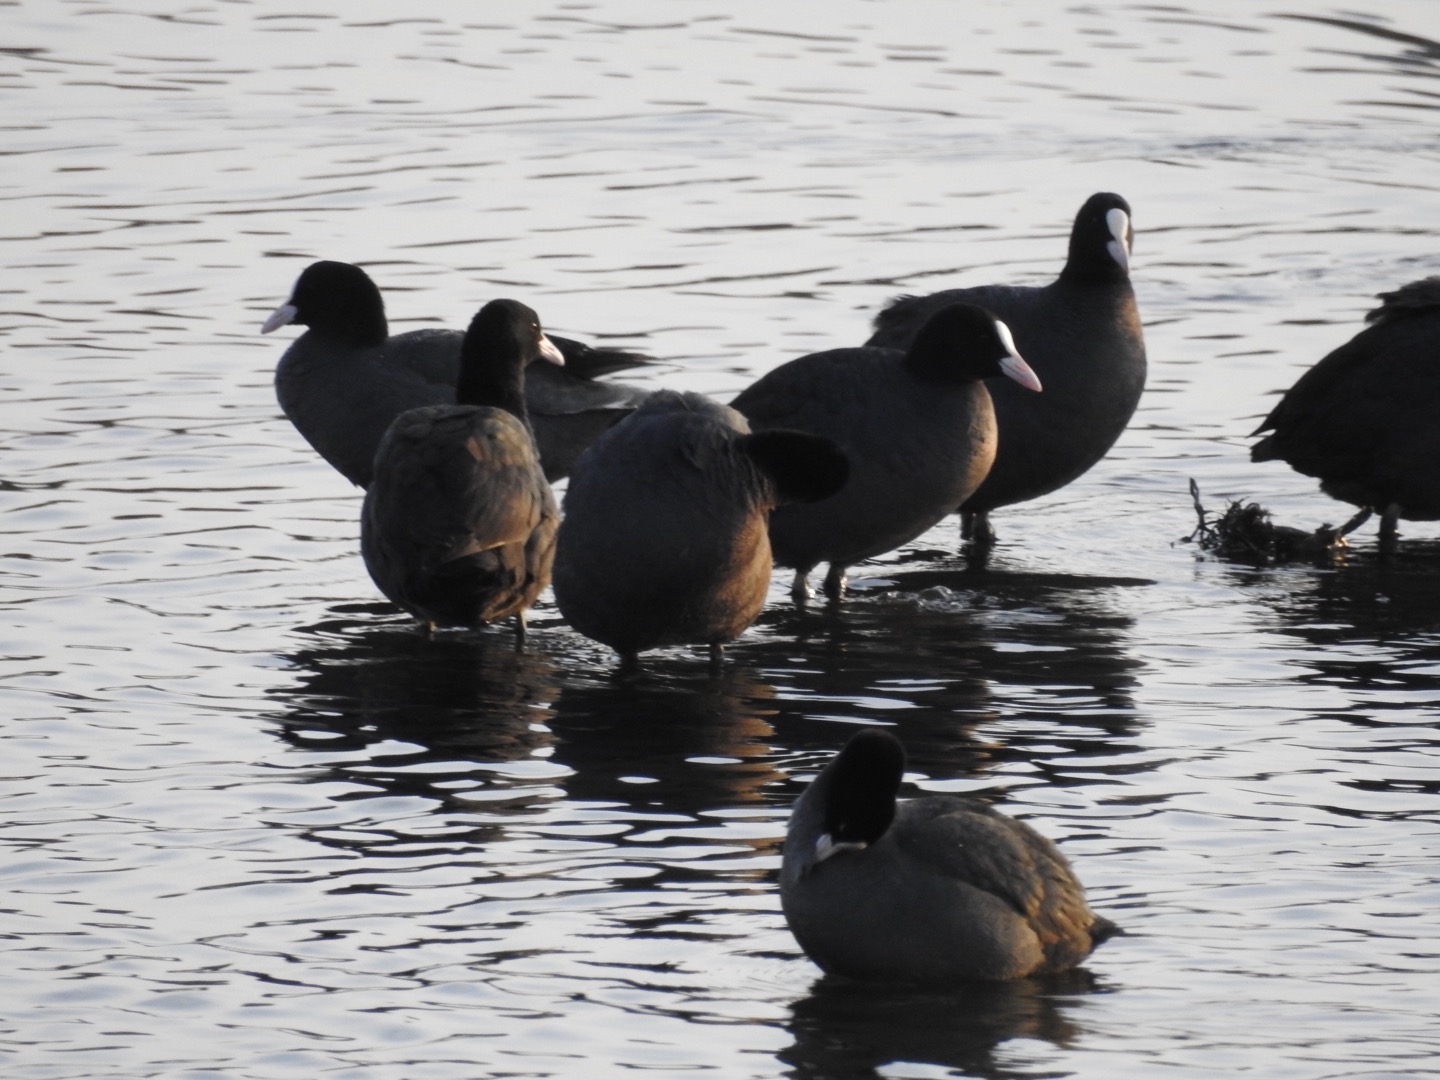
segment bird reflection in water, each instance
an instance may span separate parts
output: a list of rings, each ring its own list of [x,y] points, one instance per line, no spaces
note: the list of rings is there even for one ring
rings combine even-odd
[[[1225,574],[1249,601],[1265,608],[1276,630],[1299,643],[1290,664],[1303,684],[1346,689],[1347,719],[1368,724],[1376,710],[1397,709],[1406,712],[1440,701],[1435,672],[1440,662],[1440,541],[1415,540],[1387,555],[1372,547],[1353,550],[1344,568],[1337,570],[1302,568],[1250,570],[1227,566]]]
[[[1031,1067],[1007,1066],[1002,1046],[1012,1040],[1039,1040],[1061,1048],[1071,1046],[1083,1036],[1078,996],[1097,991],[1096,977],[1082,968],[1056,976],[999,984],[982,984],[941,992],[863,984],[827,976],[816,981],[808,995],[794,1003],[788,1027],[794,1042],[776,1056],[792,1068],[785,1075],[801,1079],[880,1075],[878,1070],[901,1063],[936,1066],[963,1074],[998,1079],[1036,1076]]]
[[[626,798],[690,813],[760,803],[763,789],[779,779],[772,760],[772,745],[777,735],[771,721],[776,714],[775,688],[746,663],[734,662],[712,676],[686,658],[653,660],[644,679],[627,682],[606,680],[568,682],[554,704],[549,721],[557,739],[555,758],[575,770],[566,788],[573,798]]]
[[[761,622],[772,634],[751,656],[782,689],[778,727],[792,745],[801,722],[815,747],[835,744],[833,719],[895,722],[917,761],[948,761],[953,772],[959,743],[997,763],[1034,758],[1038,742],[1050,759],[1058,743],[1070,758],[1125,753],[1144,721],[1133,700],[1142,667],[1129,642],[1134,622],[1117,593],[1149,584],[1141,579],[1052,574],[1010,568],[1003,561],[993,570],[887,567],[881,584],[862,582],[851,605],[805,612],[775,608]]]
[[[301,630],[307,642],[287,655],[297,674],[296,685],[272,691],[286,708],[276,716],[281,737],[296,748],[326,753],[325,763],[299,773],[316,782],[341,780],[362,785],[365,793],[421,796],[448,805],[472,806],[482,791],[492,808],[511,798],[523,806],[554,795],[552,769],[524,768],[525,763],[543,766],[554,738],[545,725],[549,705],[560,693],[555,663],[540,650],[517,654],[508,635],[480,631],[424,636],[407,623],[354,620],[342,616]]]
[[[528,652],[517,653],[507,635],[479,631],[440,634],[431,639],[398,622],[379,624],[344,614],[304,630],[306,644],[287,655],[297,672],[297,685],[273,691],[286,708],[276,717],[282,739],[300,749],[325,753],[324,763],[296,773],[314,782],[342,781],[363,786],[350,799],[384,794],[422,796],[450,809],[524,812],[553,805],[556,796],[692,814],[759,803],[778,775],[771,760],[773,687],[744,665],[732,665],[715,676],[685,659],[659,658],[644,680],[612,681],[603,673],[567,673],[564,653],[548,654],[543,633]]]

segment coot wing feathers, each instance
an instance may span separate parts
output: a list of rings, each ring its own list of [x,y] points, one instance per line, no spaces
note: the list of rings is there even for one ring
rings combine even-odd
[[[401,534],[428,552],[424,561],[432,565],[491,548],[523,542],[553,504],[553,497],[539,472],[530,435],[518,420],[499,409],[452,406],[410,412],[395,421],[382,452],[392,464],[386,484],[407,494],[408,517],[397,524]]]
[[[838,349],[804,356],[773,369],[739,394],[730,404],[749,419],[754,428],[791,427],[801,430],[825,430],[828,419],[838,412],[853,412],[860,417],[871,412],[866,404],[873,401],[877,388],[885,385],[884,380],[876,380],[877,369],[901,363],[902,355],[898,350],[862,347]]]

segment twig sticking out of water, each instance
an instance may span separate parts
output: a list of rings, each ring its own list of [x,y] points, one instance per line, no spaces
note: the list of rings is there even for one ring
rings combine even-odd
[[[1188,484],[1198,521],[1196,529],[1181,541],[1198,543],[1201,550],[1214,553],[1222,558],[1262,565],[1299,561],[1333,562],[1341,558],[1348,547],[1345,537],[1370,518],[1370,510],[1362,510],[1339,528],[1326,524],[1311,532],[1274,524],[1269,511],[1258,504],[1231,500],[1221,514],[1210,514],[1202,505],[1198,484],[1192,478]]]

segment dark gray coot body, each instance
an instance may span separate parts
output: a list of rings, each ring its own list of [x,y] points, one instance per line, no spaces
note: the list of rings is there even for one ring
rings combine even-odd
[[[288,302],[277,309],[261,330],[267,333],[292,322],[309,328],[284,353],[274,375],[277,398],[287,418],[322,457],[358,487],[369,487],[376,450],[391,422],[407,409],[455,403],[463,331],[427,328],[389,336],[382,295],[365,271],[350,264],[322,260],[301,273]],[[549,339],[565,357],[564,368],[543,366],[530,373],[525,389],[530,419],[548,479],[566,476],[580,453],[643,399],[648,391],[622,384],[595,381],[599,375],[648,363],[646,358],[623,350],[601,349],[557,336]]]
[[[1027,825],[978,802],[954,796],[928,796],[896,803],[904,768],[904,751],[890,732],[868,728],[855,735],[801,796],[792,813],[785,841],[780,884],[784,916],[802,948],[824,971],[861,980],[938,984],[1008,980],[1069,970],[1118,929],[1111,921],[1091,911],[1071,867],[1053,843]]]
[[[868,345],[904,348],[912,341],[927,317],[944,304],[962,301],[991,310],[1012,329],[1016,345],[1046,388],[1039,397],[1002,383],[990,386],[1000,436],[993,465],[984,482],[958,506],[965,523],[965,535],[986,539],[994,537],[987,515],[996,508],[1040,497],[1067,485],[1085,473],[1108,452],[1132,418],[1145,385],[1147,366],[1141,321],[1128,273],[1133,234],[1129,204],[1119,194],[1099,193],[1089,198],[1078,213],[1071,232],[1067,262],[1057,280],[1043,287],[980,286],[898,298],[878,314]]]
[[[523,613],[550,582],[559,514],[526,423],[523,388],[526,366],[538,356],[559,363],[559,354],[542,334],[534,311],[515,301],[497,299],[480,310],[466,333],[459,396],[464,404],[429,406],[403,412],[389,427],[376,456],[373,480],[364,497],[361,522],[361,552],[373,580],[390,600],[432,626],[480,626],[515,614],[523,637]]]
[[[1032,391],[1041,386],[1015,349],[1007,329],[993,315],[969,304],[951,304],[933,314],[907,350],[868,346],[812,354],[778,366],[742,392],[731,404],[758,430],[784,428],[807,431],[833,439],[851,461],[850,481],[835,495],[813,503],[784,507],[772,514],[770,532],[776,563],[797,569],[793,592],[797,599],[807,594],[806,576],[820,561],[831,564],[825,590],[833,597],[842,592],[845,567],[902,546],[932,527],[977,489],[991,468],[997,440],[994,411],[983,379],[1006,375]]]
[[[657,391],[632,415],[604,435],[577,463],[566,492],[554,571],[555,598],[562,615],[578,631],[615,649],[629,665],[641,651],[674,644],[708,644],[714,653],[750,625],[765,603],[772,566],[765,516],[773,507],[794,499],[820,498],[838,489],[849,471],[843,456],[831,442],[808,435],[781,431],[752,434],[742,415],[700,394]]]
[[[1382,513],[1381,540],[1394,541],[1397,520],[1440,520],[1440,344],[1440,277],[1429,277],[1381,295],[1382,305],[1367,315],[1368,326],[1314,365],[1286,392],[1255,433],[1272,432],[1251,448],[1252,461],[1283,460],[1300,473],[1320,479],[1321,490],[1333,498]]]

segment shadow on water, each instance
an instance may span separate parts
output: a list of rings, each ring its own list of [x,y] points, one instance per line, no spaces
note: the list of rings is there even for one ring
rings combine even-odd
[[[556,758],[576,770],[566,789],[578,798],[615,797],[618,793],[689,812],[762,801],[762,788],[778,779],[772,760],[774,687],[747,663],[731,662],[717,674],[708,671],[706,661],[699,656],[655,662],[640,679],[580,678],[569,681],[554,704],[550,722],[557,738]]]
[[[1020,763],[1040,782],[1104,783],[1106,764],[1130,751],[1140,721],[1132,696],[1141,664],[1127,648],[1132,623],[1115,594],[1148,584],[1141,580],[938,565],[932,558],[919,567],[903,563],[865,581],[843,604],[773,605],[716,674],[696,650],[666,650],[646,656],[640,678],[617,679],[611,656],[544,622],[521,653],[506,634],[492,631],[424,636],[407,621],[377,621],[367,605],[337,607],[332,618],[298,631],[304,644],[289,654],[297,684],[272,693],[284,702],[278,726],[287,743],[325,755],[323,765],[305,775],[363,783],[364,792],[432,797],[442,806],[474,804],[478,784],[489,807],[524,812],[559,795],[691,814],[788,799],[801,789],[786,778],[799,759],[820,758],[838,748],[856,723],[892,724],[908,748],[912,767],[935,778],[973,777]]]
[[[1384,557],[1372,548],[1351,553],[1345,564],[1334,570],[1317,572],[1304,578],[1312,587],[1292,593],[1291,602],[1278,604],[1276,608],[1302,632],[1316,629],[1315,640],[1323,640],[1327,631],[1338,632],[1344,639],[1374,641],[1402,646],[1417,638],[1431,642],[1440,631],[1440,541],[1414,541],[1403,544],[1398,552]]]
[[[430,640],[409,621],[379,621],[372,617],[386,611],[377,605],[343,605],[322,622],[296,630],[305,643],[285,656],[295,671],[295,684],[267,691],[279,706],[270,716],[280,739],[302,753],[283,762],[292,782],[335,786],[326,795],[337,807],[347,805],[364,827],[339,831],[322,826],[301,831],[319,844],[365,853],[443,848],[456,852],[504,838],[507,819],[540,813],[553,802],[566,769],[548,760],[553,738],[544,723],[547,703],[560,693],[552,661],[542,653],[516,651],[510,634],[441,634]],[[387,804],[373,803],[384,799],[417,801]]]
[[[377,605],[343,605],[322,622],[296,630],[301,644],[286,656],[295,671],[294,685],[273,690],[281,738],[314,756],[301,762],[296,779],[346,784],[337,801],[404,795],[430,800],[438,813],[467,816],[483,806],[490,821],[475,838],[497,827],[493,815],[543,813],[559,797],[648,813],[660,810],[697,817],[720,810],[789,802],[803,787],[789,778],[837,750],[857,723],[893,724],[908,748],[912,769],[942,781],[1009,769],[1012,783],[1103,783],[1130,752],[1141,720],[1132,701],[1140,664],[1128,649],[1132,624],[1116,593],[1147,584],[1133,579],[945,566],[932,561],[886,568],[885,579],[868,578],[842,605],[774,605],[716,673],[696,650],[666,650],[647,656],[640,678],[616,679],[612,657],[543,618],[523,652],[501,631],[423,635],[409,621],[376,618],[389,610]]]
[[[1094,977],[1079,969],[1053,979],[976,986],[944,992],[870,986],[825,977],[816,983],[809,996],[795,1002],[788,1028],[795,1042],[777,1056],[791,1068],[785,1075],[798,1078],[880,1076],[879,1070],[897,1063],[939,1067],[972,1076],[992,1078],[1034,1077],[1034,1071],[1004,1065],[996,1050],[1013,1039],[1041,1040],[1061,1048],[1072,1045],[1084,1032],[1073,1016],[1077,1006],[1074,996],[1094,991]]]
[[[1128,649],[1133,619],[1121,609],[1116,592],[1150,584],[1136,579],[940,567],[928,562],[923,569],[896,568],[866,580],[840,605],[817,602],[802,611],[788,605],[767,610],[761,621],[766,636],[746,651],[746,659],[762,668],[777,686],[775,728],[787,745],[803,750],[834,749],[847,734],[836,725],[863,722],[894,724],[916,768],[939,775],[973,774],[1013,760],[1068,759],[1117,754],[1128,747],[1141,722],[1133,698],[1142,663]]]
[[[494,795],[491,808],[500,808],[507,790],[520,811],[562,791],[570,799],[607,800],[635,806],[657,805],[688,812],[756,802],[763,787],[777,779],[770,761],[772,687],[749,666],[733,663],[714,675],[700,657],[663,657],[638,681],[618,680],[603,665],[569,672],[574,661],[560,636],[541,631],[518,653],[509,635],[493,630],[425,636],[407,621],[372,622],[369,608],[345,606],[327,621],[298,630],[306,643],[285,656],[296,671],[296,684],[271,692],[284,706],[277,716],[279,734],[294,747],[326,755],[324,767],[306,772],[307,778],[361,780],[373,794],[420,795],[449,803],[450,786],[480,780]],[[467,805],[473,805],[475,791],[465,790]]]
[[[1275,614],[1274,630],[1300,640],[1306,647],[1290,660],[1302,682],[1344,688],[1356,705],[1352,719],[1363,720],[1367,708],[1412,710],[1418,705],[1440,705],[1440,540],[1403,543],[1400,552],[1384,557],[1371,548],[1351,552],[1343,565],[1328,569],[1232,571],[1237,585],[1263,602]]]
[[[547,714],[545,706],[560,694],[556,669],[547,655],[534,650],[516,651],[510,636],[497,633],[424,635],[410,622],[376,622],[350,616],[370,609],[347,605],[332,619],[298,630],[309,643],[285,656],[298,672],[298,685],[273,693],[287,705],[280,722],[283,737],[297,747],[326,750],[361,749],[391,740],[416,745],[411,751],[424,760],[515,760],[530,756],[550,740],[541,727]]]

